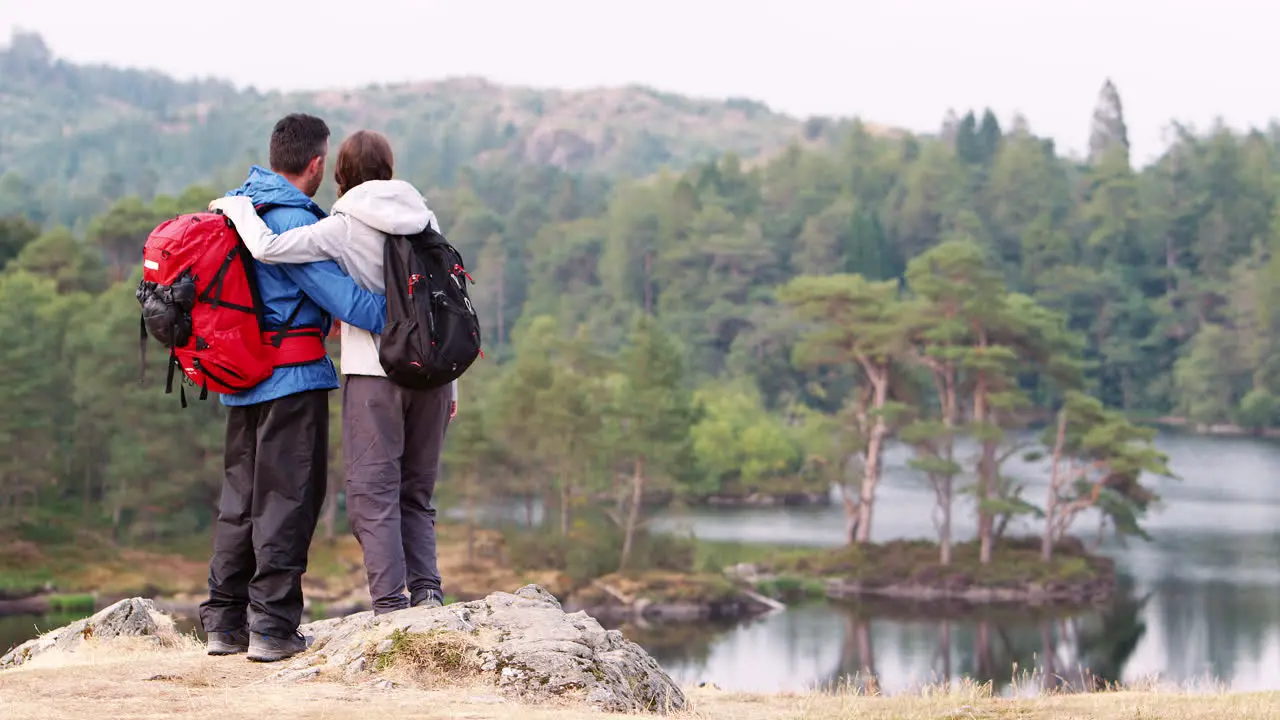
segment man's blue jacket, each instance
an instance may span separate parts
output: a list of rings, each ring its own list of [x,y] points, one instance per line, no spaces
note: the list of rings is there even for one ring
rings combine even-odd
[[[382,333],[385,316],[385,297],[361,289],[333,260],[294,265],[282,264],[273,265],[254,261],[261,297],[265,307],[266,331],[281,328],[297,306],[302,304],[292,325],[318,327],[327,335],[334,317],[373,333]],[[281,206],[267,211],[262,218],[275,234],[316,222],[326,214],[310,198],[279,174],[254,164],[244,185],[226,194],[230,196],[248,195],[255,205],[271,204]],[[327,357],[306,365],[277,368],[267,380],[245,392],[221,396],[222,404],[228,406],[252,405],[311,390],[330,390],[339,388],[338,374],[331,360]]]

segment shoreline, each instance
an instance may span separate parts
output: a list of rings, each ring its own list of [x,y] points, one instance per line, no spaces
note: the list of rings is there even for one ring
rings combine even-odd
[[[1249,428],[1230,423],[1211,424],[1193,423],[1185,418],[1174,416],[1160,416],[1153,418],[1135,418],[1135,422],[1145,423],[1164,428],[1176,429],[1180,431],[1205,437],[1232,437],[1280,439],[1280,427]]]
[[[908,601],[914,603],[954,602],[971,606],[990,605],[1015,605],[1023,607],[1036,607],[1056,605],[1085,605],[1105,602],[1111,599],[1115,590],[1115,583],[1100,580],[1076,586],[1046,587],[1031,584],[1021,587],[976,587],[954,588],[925,586],[906,583],[882,586],[864,585],[857,581],[837,581],[827,583],[827,598],[831,600],[844,600],[870,598]]]
[[[825,490],[790,490],[778,492],[746,492],[722,491],[687,497],[683,502],[688,508],[717,508],[721,507],[738,508],[769,507],[828,507],[834,505],[829,488]],[[663,509],[671,507],[678,500],[674,494],[667,492],[657,492],[649,491],[642,497],[642,506],[652,509]],[[590,498],[595,502],[607,504],[614,499],[608,495],[595,495]]]
[[[1063,543],[1049,565],[1038,558],[1038,538],[1005,538],[990,565],[978,565],[972,543],[955,544],[953,565],[944,568],[937,563],[938,544],[924,540],[819,548],[699,541],[700,565],[709,572],[655,570],[609,574],[584,582],[571,582],[559,569],[515,570],[505,559],[498,530],[481,533],[495,546],[471,560],[453,543],[440,549],[446,598],[463,602],[482,597],[492,588],[527,580],[541,583],[567,606],[609,619],[670,623],[749,619],[785,609],[786,604],[817,599],[834,602],[877,598],[916,605],[940,602],[974,606],[1088,605],[1109,601],[1118,588],[1114,560],[1088,552],[1080,542]],[[137,595],[153,597],[168,610],[191,616],[203,598],[206,564],[188,559],[180,563],[176,553],[153,555],[158,564],[185,571],[168,576],[165,589],[152,586],[150,574],[125,576],[107,571],[117,563],[107,558],[95,560],[104,564],[88,575],[78,568],[49,573],[52,580],[18,591],[10,587],[0,599],[0,616],[52,614],[95,610],[122,598]],[[371,608],[355,541],[345,538],[317,547],[316,559],[304,580],[307,614],[315,619],[346,615]],[[133,561],[136,550],[122,549],[119,554]]]

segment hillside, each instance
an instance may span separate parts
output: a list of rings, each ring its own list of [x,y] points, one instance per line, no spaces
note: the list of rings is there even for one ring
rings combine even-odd
[[[0,50],[0,174],[17,173],[0,185],[0,205],[32,192],[54,219],[69,223],[100,210],[113,199],[134,193],[148,199],[157,193],[174,193],[193,183],[240,174],[248,161],[264,159],[270,128],[278,117],[290,111],[312,111],[328,120],[337,138],[359,127],[386,131],[396,143],[401,175],[426,187],[452,185],[460,167],[549,166],[568,172],[641,177],[667,166],[677,169],[732,151],[747,159],[771,154],[795,139],[823,142],[837,131],[837,123],[818,119],[802,122],[753,101],[692,99],[640,87],[568,91],[505,87],[475,77],[358,89],[292,93],[241,91],[221,81],[182,82],[154,72],[72,64],[57,58],[39,35],[15,34],[8,47]]]

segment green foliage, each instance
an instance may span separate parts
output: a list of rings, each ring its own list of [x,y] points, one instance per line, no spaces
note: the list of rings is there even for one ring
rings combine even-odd
[[[0,217],[0,271],[11,260],[17,257],[25,247],[40,235],[39,227],[25,216],[16,214],[5,217]]]
[[[1238,412],[1240,422],[1243,426],[1254,429],[1270,427],[1277,421],[1278,399],[1265,388],[1253,388],[1242,398]]]
[[[762,594],[784,602],[794,602],[809,599],[820,599],[826,597],[826,585],[820,580],[809,578],[803,578],[784,575],[758,582],[755,587],[756,591]]]
[[[10,264],[13,269],[28,272],[54,281],[57,292],[64,294],[82,292],[96,295],[106,289],[108,282],[107,274],[98,254],[78,239],[67,228],[55,228],[26,244]]]
[[[55,594],[48,597],[50,609],[53,613],[60,614],[78,613],[82,616],[92,614],[95,609],[95,600],[92,594]]]
[[[740,381],[726,386],[705,386],[696,393],[694,400],[704,408],[705,414],[691,430],[693,446],[700,468],[706,472],[706,480],[696,488],[704,492],[723,491],[727,486],[744,495],[760,492],[776,492],[795,485],[794,479],[801,474],[804,455],[804,441],[799,427],[787,425],[779,415],[766,412],[756,388]],[[822,492],[828,486],[819,478],[819,482],[809,484],[810,489]]]
[[[701,408],[695,404],[692,394],[685,385],[683,364],[678,348],[653,318],[639,314],[634,323],[630,341],[619,356],[616,374],[609,380],[613,393],[606,415],[611,429],[615,458],[628,465],[638,460],[643,461],[646,479],[673,481],[685,480],[696,476],[691,429],[701,416]]]
[[[1190,343],[1185,355],[1175,363],[1173,380],[1181,398],[1178,407],[1188,419],[1196,423],[1215,424],[1228,422],[1232,419],[1235,409],[1232,402],[1231,367],[1222,361],[1224,352],[1230,353],[1233,338],[1220,326],[1215,324],[1205,324]]]

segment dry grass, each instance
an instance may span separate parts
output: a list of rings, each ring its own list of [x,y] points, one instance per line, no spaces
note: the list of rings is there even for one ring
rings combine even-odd
[[[392,647],[389,652],[379,653],[376,646],[370,647],[365,654],[367,666],[388,676],[392,679],[411,683],[423,688],[436,689],[473,681],[481,669],[480,646],[471,636],[459,632],[439,631],[422,634],[397,631],[391,637]]]
[[[82,720],[177,717],[208,720],[263,719],[343,720],[374,717],[386,720],[405,718],[465,718],[469,720],[584,720],[603,717],[596,711],[568,704],[524,705],[502,699],[492,686],[448,686],[441,682],[435,690],[409,684],[386,689],[367,682],[356,685],[323,680],[280,685],[269,678],[278,667],[249,663],[240,657],[210,658],[195,649],[122,655],[114,645],[110,653],[87,651],[64,657],[60,663],[0,673],[0,717],[6,720],[49,719]],[[1280,717],[1280,693],[1239,694],[1213,693],[1191,695],[1174,691],[1115,692],[1084,695],[1061,695],[1017,700],[993,698],[986,687],[966,686],[950,690],[928,690],[912,696],[868,697],[852,692],[758,695],[691,689],[694,709],[680,716],[689,720],[763,720],[767,718],[835,720],[1153,720],[1225,719],[1246,720]],[[412,661],[408,667],[419,672],[446,672],[466,664],[466,646],[443,634],[438,639],[404,640]]]

